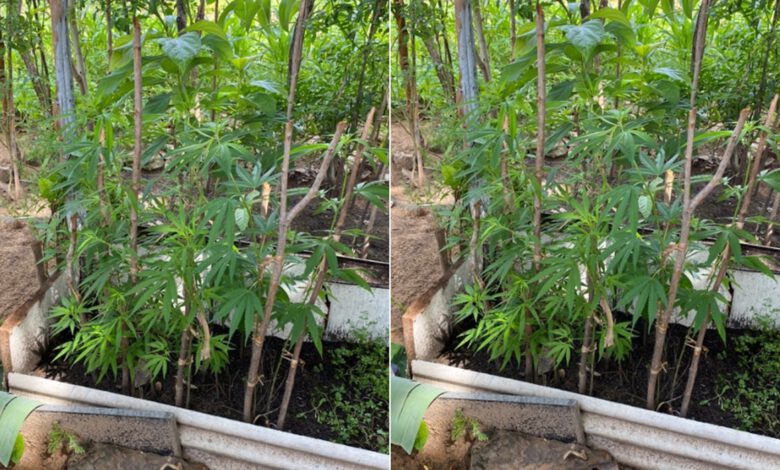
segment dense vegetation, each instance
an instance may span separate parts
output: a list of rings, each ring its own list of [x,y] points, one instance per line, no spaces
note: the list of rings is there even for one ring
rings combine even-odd
[[[437,184],[456,197],[455,205],[441,213],[451,247],[457,246],[475,259],[474,284],[456,299],[457,318],[467,326],[460,345],[488,351],[492,359],[524,366],[526,381],[544,380],[551,367],[579,360],[578,389],[586,394],[592,387],[597,360],[620,360],[631,354],[642,324],[654,335],[655,350],[648,368],[647,406],[653,410],[663,401],[685,416],[689,408],[705,331],[712,324],[725,342],[727,313],[722,309],[723,291],[732,282],[727,267],[740,266],[772,275],[764,259],[743,252],[739,242],[770,243],[777,213],[780,173],[764,165],[776,151],[777,42],[775,37],[780,2],[636,1],[563,3],[486,2],[478,0],[457,0],[453,3],[396,0],[393,4],[399,61],[394,63],[395,107],[408,120],[417,153],[416,187],[426,180],[421,167],[439,162]],[[676,311],[690,312],[690,339],[684,349],[687,382],[667,361],[666,333]],[[727,216],[705,218],[701,209],[706,206],[726,207]]]
[[[2,38],[4,127],[15,174],[4,195],[17,212],[40,200],[52,210],[49,222],[40,228],[50,257],[65,273],[72,295],[53,312],[54,333],[64,335],[57,357],[83,365],[98,378],[120,381],[124,393],[135,394],[159,378],[175,374],[175,404],[187,407],[191,388],[188,380],[196,373],[218,374],[228,367],[229,350],[240,348],[250,355],[243,413],[245,421],[256,421],[256,388],[269,387],[262,375],[266,332],[289,326],[288,353],[278,359],[289,371],[284,386],[264,391],[265,398],[276,403],[281,398],[275,426],[283,428],[304,339],[308,337],[323,354],[321,320],[329,279],[337,278],[369,288],[361,272],[339,266],[337,254],[353,255],[369,240],[360,228],[346,227],[347,212],[374,205],[372,221],[386,210],[384,115],[387,99],[387,7],[383,2],[280,0],[106,2],[17,0],[5,3]],[[305,229],[294,223],[310,203],[317,208],[307,212],[323,220],[325,230]],[[300,298],[287,295],[295,284],[304,286]],[[290,177],[296,167],[310,179],[296,180]],[[365,442],[381,448],[382,438]]]

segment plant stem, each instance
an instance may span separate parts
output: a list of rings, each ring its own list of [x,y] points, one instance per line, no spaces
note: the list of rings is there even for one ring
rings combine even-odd
[[[663,368],[662,360],[667,330],[676,301],[678,289],[687,253],[691,222],[695,210],[719,183],[735,149],[738,139],[749,113],[749,109],[743,109],[714,176],[692,199],[690,196],[693,144],[696,120],[696,107],[689,111],[684,179],[682,220],[679,241],[672,249],[676,252],[674,268],[670,282],[667,303],[663,312],[656,322],[656,329],[655,342],[649,375],[647,391],[647,408],[655,410],[656,406],[656,389],[658,376]]]
[[[656,392],[658,376],[662,368],[662,359],[668,325],[674,306],[687,250],[692,212],[690,205],[690,194],[693,151],[693,144],[696,122],[696,97],[706,34],[707,15],[709,0],[703,0],[700,8],[694,33],[692,60],[691,64],[693,77],[688,118],[684,168],[683,191],[683,204],[681,228],[679,242],[674,248],[678,251],[669,288],[667,304],[662,314],[656,321],[656,331],[654,349],[649,371],[646,398],[646,405],[648,409],[654,410],[656,406]]]
[[[253,332],[253,346],[244,404],[244,420],[251,423],[254,404],[254,390],[258,381],[258,372],[262,357],[262,350],[268,326],[270,322],[275,297],[279,287],[281,277],[287,229],[295,218],[300,214],[316,195],[327,173],[328,168],[335,154],[342,134],[346,126],[343,121],[338,124],[334,136],[323,160],[314,182],[305,196],[287,213],[286,209],[287,189],[287,178],[289,171],[289,163],[292,135],[292,122],[288,121],[285,137],[285,143],[280,202],[281,203],[279,229],[279,238],[277,246],[277,255],[274,261],[272,277],[267,296],[262,322],[256,323]],[[373,116],[373,108],[368,118]],[[369,118],[367,125],[371,122]]]
[[[334,242],[339,242],[346,221],[362,161],[362,155],[365,148],[362,142],[356,149],[355,156],[346,186],[342,203],[331,237]],[[291,396],[294,386],[303,343],[306,336],[307,327],[305,319],[302,330],[296,341],[285,384],[285,388],[277,422],[277,429],[283,429],[285,422]],[[323,286],[327,272],[327,260],[323,257],[317,269],[312,289],[308,301],[309,305],[315,305]],[[369,138],[375,111],[372,107],[366,119],[361,139],[365,141]],[[327,172],[327,168],[321,168],[318,176],[324,177]]]
[[[761,134],[750,170],[746,188],[736,220],[736,228],[740,230],[744,228],[745,221],[757,184],[757,175],[762,165],[768,133],[765,129]],[[696,380],[701,352],[711,316],[711,312],[707,312],[698,332],[687,381],[682,400],[680,413],[683,418],[687,416],[694,385]],[[727,243],[720,257],[720,268],[710,290],[717,293],[720,289],[728,267],[731,255],[731,246]],[[768,110],[765,125],[766,129],[773,128],[778,101],[778,95],[775,95]]]

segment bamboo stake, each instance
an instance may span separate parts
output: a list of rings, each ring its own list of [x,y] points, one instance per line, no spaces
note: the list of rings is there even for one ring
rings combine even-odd
[[[134,149],[133,154],[130,211],[130,243],[131,247],[130,270],[130,277],[133,284],[137,283],[137,275],[139,270],[138,261],[138,216],[137,211],[140,188],[140,166],[142,151],[142,74],[141,39],[140,24],[138,18],[133,16],[133,60],[134,82]],[[122,366],[122,385],[124,393],[129,394],[131,389],[131,379],[126,357],[129,345],[126,336],[122,335],[121,347],[124,359]],[[181,406],[178,390],[176,396],[176,406]],[[182,335],[188,334],[187,329]],[[181,378],[177,374],[177,381]]]
[[[535,168],[535,177],[537,181],[538,187],[534,194],[533,207],[533,233],[534,237],[533,256],[533,263],[534,269],[537,273],[541,270],[542,250],[541,239],[542,181],[544,177],[544,163],[545,157],[544,153],[546,108],[545,103],[546,90],[545,85],[545,54],[544,31],[545,18],[541,3],[537,0],[536,5],[537,75],[537,126]],[[525,334],[525,378],[535,383],[536,375],[530,346],[533,328],[530,322],[530,315],[526,314],[524,336]]]

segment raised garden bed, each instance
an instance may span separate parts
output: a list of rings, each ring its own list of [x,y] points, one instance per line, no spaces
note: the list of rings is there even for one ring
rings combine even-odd
[[[96,375],[86,373],[82,365],[71,366],[52,360],[54,348],[65,338],[49,338],[47,312],[66,294],[64,275],[51,277],[35,296],[8,318],[0,329],[0,337],[9,389],[14,393],[31,396],[47,403],[69,404],[73,403],[172,412],[180,424],[188,423],[200,431],[180,426],[180,434],[186,457],[190,460],[206,463],[210,468],[240,468],[260,465],[281,468],[386,468],[388,455],[326,441],[332,440],[375,449],[386,439],[381,432],[388,427],[386,395],[359,395],[377,389],[386,394],[386,385],[382,386],[387,362],[386,348],[348,342],[363,324],[361,339],[385,345],[387,332],[365,320],[379,311],[379,322],[388,309],[382,310],[381,294],[375,292],[351,302],[348,296],[356,288],[347,284],[333,286],[341,300],[330,302],[332,317],[326,337],[339,338],[340,342],[326,342],[322,359],[312,343],[306,343],[303,349],[298,391],[291,400],[288,423],[289,433],[266,428],[272,423],[262,413],[278,409],[286,366],[274,371],[271,365],[280,360],[285,342],[271,336],[266,343],[265,353],[270,359],[264,372],[269,379],[276,377],[273,390],[267,387],[259,389],[258,402],[262,404],[256,425],[240,422],[245,372],[250,350],[239,344],[229,354],[230,367],[219,376],[195,374],[192,379],[190,409],[173,408],[173,377],[140,386],[137,391],[149,400],[143,400],[116,394],[119,386],[109,379],[95,384]],[[370,429],[346,425],[353,412],[373,417]],[[342,400],[333,400],[335,394],[344,395]]]
[[[404,317],[404,339],[414,380],[431,383],[450,391],[479,391],[573,399],[581,405],[587,445],[608,450],[619,463],[639,468],[712,468],[719,466],[731,468],[773,468],[780,465],[780,440],[730,429],[741,426],[738,417],[718,408],[717,396],[724,382],[716,380],[716,376],[726,377],[739,361],[735,351],[727,351],[713,330],[705,345],[708,351],[702,359],[703,374],[697,384],[690,420],[642,409],[648,355],[652,354],[651,336],[643,343],[641,336],[635,339],[635,351],[622,363],[607,361],[595,370],[600,378],[595,383],[592,397],[566,391],[576,389],[576,363],[548,375],[550,388],[512,379],[523,376],[516,366],[501,367],[486,354],[455,348],[460,327],[453,323],[452,300],[470,281],[472,259],[463,259],[406,310]],[[761,312],[770,311],[780,301],[776,281],[751,271],[739,270],[733,273],[738,282],[729,292],[730,326],[758,326]],[[682,349],[689,320],[678,313],[670,331],[670,351]],[[729,342],[753,335],[753,331],[729,329]],[[641,323],[636,331],[647,330]],[[668,362],[674,364],[674,356]]]

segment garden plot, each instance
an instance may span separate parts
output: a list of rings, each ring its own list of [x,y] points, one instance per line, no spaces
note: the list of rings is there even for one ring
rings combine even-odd
[[[328,327],[325,331],[324,357],[320,356],[313,344],[306,342],[301,357],[302,364],[299,391],[290,404],[289,431],[370,448],[383,445],[381,430],[387,423],[386,380],[385,369],[387,361],[386,343],[387,331],[387,289],[376,286],[369,291],[350,284],[335,284],[328,289],[333,293],[330,303]],[[63,274],[51,277],[34,297],[7,319],[0,330],[0,347],[6,372],[26,373],[36,377],[46,377],[113,392],[117,389],[109,380],[95,384],[95,376],[80,366],[73,366],[52,359],[56,348],[63,340],[49,337],[50,321],[46,314],[68,294]],[[217,375],[195,374],[191,381],[191,390],[188,404],[190,409],[239,420],[244,382],[238,374],[247,367],[249,356],[241,345],[237,345],[227,356],[233,370]],[[272,364],[285,363],[285,341],[271,337],[266,344],[269,361],[262,373],[270,383],[280,385],[287,368],[275,368]],[[170,376],[152,383],[139,381],[137,393],[150,400],[173,404],[174,377]],[[270,389],[259,393],[259,400],[265,413],[279,406],[280,397]],[[368,414],[373,421],[351,428],[343,423],[351,413]],[[353,393],[346,395],[344,401],[332,401],[329,397],[345,386],[350,386]],[[268,426],[272,422],[261,415],[256,423]],[[76,400],[83,403],[104,406],[106,402],[99,403]],[[239,442],[237,447],[253,445]],[[280,330],[274,335],[283,336]]]
[[[709,353],[702,358],[703,373],[696,390],[697,403],[692,406],[691,420],[685,420],[663,413],[655,413],[640,409],[643,404],[641,397],[646,379],[646,364],[652,354],[650,341],[645,348],[638,346],[624,362],[604,364],[594,372],[600,377],[594,384],[591,398],[563,390],[577,390],[576,364],[558,367],[549,373],[548,387],[512,380],[522,375],[511,365],[505,368],[486,353],[455,347],[460,341],[457,336],[465,327],[454,323],[453,300],[471,281],[473,261],[468,257],[455,264],[447,274],[408,308],[403,317],[405,344],[414,380],[430,383],[451,391],[479,391],[572,399],[578,402],[584,411],[583,421],[588,444],[595,448],[607,449],[620,463],[640,468],[657,468],[661,455],[668,468],[712,468],[717,465],[732,468],[770,468],[780,462],[780,441],[699,422],[704,421],[735,428],[745,429],[739,410],[720,407],[717,396],[733,374],[744,372],[757,378],[745,365],[754,362],[755,349],[745,348],[738,354],[726,347],[713,330],[704,343]],[[733,270],[732,275],[744,283],[733,284],[726,308],[735,316],[729,319],[729,344],[752,344],[753,333],[743,328],[764,326],[763,315],[777,316],[776,312],[763,306],[770,302],[777,306],[779,288],[778,283],[762,274],[744,270]],[[688,318],[677,317],[670,329],[670,351],[685,349]],[[672,367],[679,359],[673,356],[668,359]],[[645,325],[639,324],[636,331],[646,331]],[[666,445],[674,441],[673,448]]]

